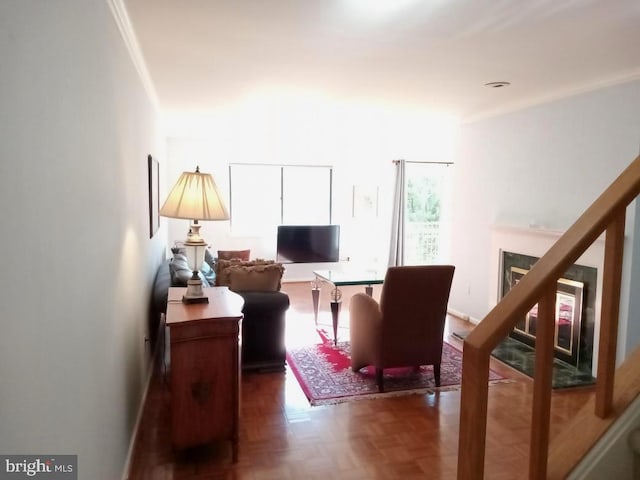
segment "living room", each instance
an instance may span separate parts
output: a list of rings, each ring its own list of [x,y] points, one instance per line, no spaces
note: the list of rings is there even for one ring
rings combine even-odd
[[[491,292],[491,232],[494,225],[546,231],[564,231],[638,153],[640,92],[636,31],[622,28],[638,20],[633,4],[600,2],[603,28],[595,31],[620,42],[620,63],[605,71],[584,72],[585,81],[548,84],[541,95],[489,117],[467,119],[452,127],[454,134],[444,154],[422,140],[423,128],[414,128],[413,120],[426,114],[414,105],[373,104],[373,116],[368,102],[333,103],[339,115],[346,104],[354,114],[353,127],[339,145],[328,141],[343,131],[331,122],[321,123],[322,135],[294,127],[297,92],[284,92],[294,110],[287,110],[286,123],[274,129],[280,140],[272,145],[267,134],[259,141],[243,133],[260,131],[275,118],[254,119],[256,111],[280,115],[283,111],[252,109],[241,120],[255,119],[255,128],[243,124],[231,137],[194,138],[193,131],[167,133],[151,89],[142,80],[117,23],[119,2],[92,1],[32,2],[2,2],[0,20],[3,86],[0,90],[3,132],[0,195],[4,206],[2,245],[6,253],[2,277],[2,318],[5,329],[0,342],[0,431],[0,452],[77,454],[85,478],[120,478],[125,470],[132,435],[150,370],[146,316],[153,277],[169,246],[186,235],[185,222],[162,219],[159,233],[149,240],[147,154],[160,160],[162,196],[181,172],[199,165],[214,174],[226,189],[229,162],[250,162],[332,164],[340,171],[343,197],[335,202],[349,214],[351,187],[362,182],[361,166],[367,167],[367,182],[380,186],[381,207],[389,204],[394,159],[450,159],[455,162],[452,201],[450,260],[456,267],[449,308],[478,321],[486,315],[496,292]],[[627,219],[628,256],[624,259],[620,355],[624,357],[639,342],[640,326],[626,321],[640,313],[640,302],[631,293],[640,273],[637,212],[632,208]],[[234,238],[226,223],[207,225],[205,238],[226,248],[247,245],[248,238]],[[502,90],[486,90],[478,84],[478,95],[487,106]],[[560,64],[569,60],[577,49],[576,41],[561,48]],[[485,81],[509,79],[517,89],[519,84],[497,67]],[[615,56],[606,51],[582,52],[582,64],[592,64],[591,54]],[[558,65],[535,58],[550,73]],[[212,125],[227,129],[232,123],[225,119]],[[320,101],[305,96],[301,107]],[[351,159],[346,168],[339,159]]]

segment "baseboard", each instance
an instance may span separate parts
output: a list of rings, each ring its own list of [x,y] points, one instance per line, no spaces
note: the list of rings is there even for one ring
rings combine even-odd
[[[309,284],[316,278],[314,277],[300,277],[284,278],[283,276],[282,281],[282,285],[289,284],[295,284],[304,283]]]
[[[130,440],[121,480],[128,480],[130,476],[131,462],[137,441],[143,414],[155,367],[158,360],[159,352],[164,350],[162,332],[164,328],[164,314],[161,314],[161,318],[158,327],[155,345],[151,357],[142,396],[138,408],[136,419]]]
[[[448,307],[447,312],[448,314],[453,316],[461,320],[465,321],[470,322],[477,325],[479,322],[480,324],[480,319],[478,319],[469,315],[454,309]]]
[[[247,364],[243,363],[242,366],[242,373],[264,373],[281,372],[286,371],[285,360],[280,361],[275,361],[252,362]]]

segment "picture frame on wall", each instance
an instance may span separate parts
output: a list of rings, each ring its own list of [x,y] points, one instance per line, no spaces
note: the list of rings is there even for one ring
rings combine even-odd
[[[352,210],[352,217],[357,219],[374,218],[378,216],[378,200],[379,190],[378,186],[372,185],[353,185]]]
[[[565,278],[558,278],[557,284],[555,315],[554,350],[559,358],[573,365],[577,364],[580,338],[581,337],[580,326],[582,322],[583,300],[585,287],[585,283]],[[512,334],[516,339],[520,339],[534,348],[537,331],[538,313],[538,304],[536,304],[526,315],[517,322]],[[508,289],[514,288],[529,270],[517,267],[511,265],[510,272],[510,278]]]
[[[149,200],[149,228],[150,238],[154,238],[153,237],[159,228],[160,217],[159,212],[159,162],[150,155],[148,155],[148,168]]]

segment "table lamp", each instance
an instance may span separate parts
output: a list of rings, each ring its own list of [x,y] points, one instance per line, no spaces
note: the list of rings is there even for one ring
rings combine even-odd
[[[184,243],[189,267],[194,273],[187,283],[187,290],[182,300],[185,303],[208,303],[208,298],[204,293],[202,287],[202,281],[198,273],[204,259],[204,254],[207,244],[200,234],[200,220],[229,220],[229,215],[220,195],[214,180],[211,174],[202,173],[197,166],[195,172],[183,172],[168,196],[160,211],[160,215],[167,217],[192,220],[186,241]]]

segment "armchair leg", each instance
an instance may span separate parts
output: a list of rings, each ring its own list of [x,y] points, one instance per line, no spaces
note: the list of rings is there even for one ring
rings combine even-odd
[[[381,368],[377,368],[376,366],[376,379],[378,387],[380,393],[384,392],[383,377],[383,369]]]
[[[436,387],[440,387],[441,377],[441,365],[439,364],[434,364],[433,367],[434,374]]]

